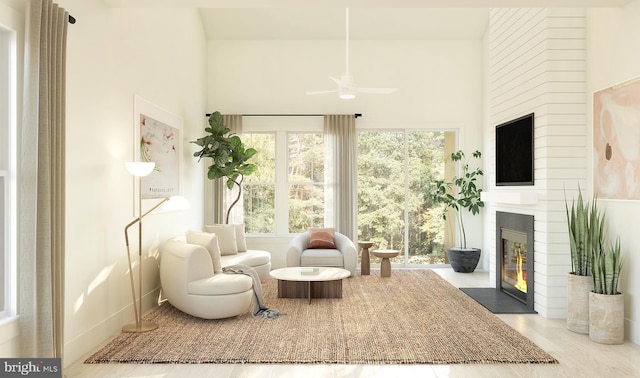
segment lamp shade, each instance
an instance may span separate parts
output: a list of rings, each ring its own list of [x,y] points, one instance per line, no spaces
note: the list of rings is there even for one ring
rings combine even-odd
[[[128,171],[133,175],[138,177],[143,176],[147,176],[152,172],[155,167],[155,162],[126,162],[125,165]]]

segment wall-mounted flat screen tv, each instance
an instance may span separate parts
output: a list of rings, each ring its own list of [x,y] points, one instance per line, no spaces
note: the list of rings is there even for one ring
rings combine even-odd
[[[530,186],[534,185],[534,114],[532,113],[496,126],[496,163],[496,186]]]

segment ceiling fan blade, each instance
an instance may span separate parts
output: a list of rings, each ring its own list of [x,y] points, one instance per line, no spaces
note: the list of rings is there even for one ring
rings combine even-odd
[[[385,94],[390,94],[395,92],[399,89],[397,88],[357,88],[356,91],[360,93]]]
[[[338,79],[334,77],[329,77],[340,87],[346,87],[349,85],[346,82],[340,79]]]
[[[320,91],[306,92],[306,95],[314,95],[321,94],[332,93],[336,93],[339,91],[337,90],[328,90],[324,91]]]

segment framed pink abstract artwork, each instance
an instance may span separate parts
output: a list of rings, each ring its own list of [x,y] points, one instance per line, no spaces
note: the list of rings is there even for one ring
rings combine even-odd
[[[640,200],[640,77],[599,91],[594,93],[593,103],[594,113],[593,121],[594,127],[593,135],[594,151],[594,193],[600,198],[609,199]]]

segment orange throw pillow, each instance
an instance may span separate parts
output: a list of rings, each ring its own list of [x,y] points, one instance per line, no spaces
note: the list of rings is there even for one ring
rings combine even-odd
[[[311,249],[335,249],[334,237],[335,229],[333,228],[309,228],[308,230],[310,234],[310,242],[308,248]]]

